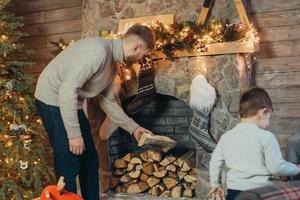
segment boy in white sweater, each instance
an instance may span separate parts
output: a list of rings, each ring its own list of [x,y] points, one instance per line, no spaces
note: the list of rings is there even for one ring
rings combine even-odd
[[[227,191],[226,200],[232,200],[242,191],[264,186],[271,183],[273,175],[289,176],[298,174],[300,172],[300,168],[295,164],[285,161],[282,157],[279,145],[275,137],[271,132],[264,130],[269,124],[270,117],[272,112],[272,102],[267,92],[263,88],[254,87],[245,92],[241,97],[240,102],[240,110],[241,122],[236,125],[233,129],[222,135],[212,155],[209,168],[211,189],[208,194],[208,198],[211,194],[214,200],[218,197],[223,200],[224,191],[221,184],[221,175],[222,165],[225,163],[228,169],[227,178]]]

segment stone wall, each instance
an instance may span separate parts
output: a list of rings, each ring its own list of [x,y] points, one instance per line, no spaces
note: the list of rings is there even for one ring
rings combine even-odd
[[[83,0],[83,25],[82,34],[83,36],[94,35],[98,35],[98,30],[102,29],[111,30],[117,30],[119,19],[123,19],[144,16],[174,13],[176,21],[183,21],[188,20],[193,21],[197,20],[204,0],[134,0],[117,0],[113,1],[103,0]],[[234,3],[232,0],[219,0],[214,3],[214,6],[212,12],[212,16],[217,19],[228,19],[233,22],[239,21]]]

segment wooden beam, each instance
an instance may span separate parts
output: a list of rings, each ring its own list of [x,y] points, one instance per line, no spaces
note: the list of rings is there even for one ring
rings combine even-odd
[[[173,56],[176,57],[189,57],[204,56],[213,55],[228,54],[249,53],[257,52],[259,48],[257,43],[250,41],[246,41],[248,42],[228,42],[211,44],[207,44],[207,52],[191,51],[191,52],[187,50],[179,50],[174,52]],[[168,57],[163,53],[161,52],[155,52],[155,57],[158,58],[163,59]]]

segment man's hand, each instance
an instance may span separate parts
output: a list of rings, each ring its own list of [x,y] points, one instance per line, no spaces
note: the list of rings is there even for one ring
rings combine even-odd
[[[149,130],[142,127],[138,127],[140,128],[137,128],[133,134],[137,142],[139,142],[139,141],[141,137],[144,132],[150,133],[152,136],[153,133]]]
[[[83,140],[82,136],[80,136],[75,138],[69,139],[69,147],[71,152],[76,155],[81,155],[85,149],[84,141]]]
[[[212,196],[212,199],[215,200],[218,198],[221,200],[223,200],[224,195],[224,191],[222,187],[217,187],[219,188],[213,187],[212,187],[209,192],[207,196],[205,197],[208,198],[211,196]]]

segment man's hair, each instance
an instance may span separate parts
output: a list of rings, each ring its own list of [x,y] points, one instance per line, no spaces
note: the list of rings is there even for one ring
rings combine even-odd
[[[146,26],[138,24],[136,24],[134,25],[128,29],[124,36],[127,37],[125,36],[131,35],[135,35],[141,38],[146,44],[148,49],[153,50],[155,49],[155,36],[154,31],[150,28]]]
[[[263,89],[259,87],[253,87],[251,88],[242,94],[240,101],[239,109],[240,111],[240,116],[243,118],[251,117],[257,114],[258,110],[265,108],[271,109],[272,111],[272,101],[268,93]]]

